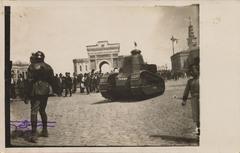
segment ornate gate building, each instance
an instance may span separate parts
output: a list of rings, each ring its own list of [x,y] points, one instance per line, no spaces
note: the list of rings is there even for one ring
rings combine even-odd
[[[85,47],[87,47],[88,58],[76,59],[73,60],[74,67],[74,71],[76,74],[83,73],[88,73],[92,71],[92,70],[97,71],[103,71],[103,67],[106,66],[107,66],[109,70],[114,70],[115,68],[119,68],[121,65],[123,56],[119,56],[120,48],[120,43],[110,43],[107,41],[98,41],[97,44],[93,45],[89,45]]]

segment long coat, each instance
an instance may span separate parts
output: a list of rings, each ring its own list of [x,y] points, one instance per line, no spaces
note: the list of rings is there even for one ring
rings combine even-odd
[[[186,86],[183,96],[183,100],[186,101],[188,97],[190,91],[191,95],[191,101],[192,115],[194,122],[199,122],[200,105],[199,100],[199,78],[192,78],[194,79],[189,79]]]

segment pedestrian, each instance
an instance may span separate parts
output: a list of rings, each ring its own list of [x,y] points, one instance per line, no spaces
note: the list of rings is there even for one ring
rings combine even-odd
[[[99,88],[100,80],[100,73],[96,73],[96,92],[99,92]]]
[[[80,77],[80,81],[81,79],[80,84],[80,92],[83,93],[84,93],[85,87],[85,75],[82,75],[81,73]]]
[[[58,95],[58,89],[59,91],[58,82],[58,74],[55,74],[54,79],[54,83],[53,90],[54,96],[55,94]]]
[[[85,73],[84,76],[84,85],[86,89],[87,94],[91,93],[90,92],[90,77],[88,73]]]
[[[63,90],[63,76],[61,72],[59,75],[59,79],[58,77],[59,81],[58,79],[59,83],[58,81],[59,85],[59,91],[58,96],[62,96]]]
[[[22,74],[19,74],[17,82],[17,86],[19,93],[18,91],[20,99],[24,100],[24,92],[25,94],[24,89],[24,80]]]
[[[63,92],[64,96],[65,98],[66,89],[67,91],[66,80],[66,76],[63,76],[62,79],[62,87],[64,94]]]
[[[77,78],[75,72],[73,74],[73,93],[75,93],[77,89]]]
[[[192,113],[193,121],[195,122],[196,126],[195,132],[198,136],[200,133],[200,119],[199,113],[200,109],[199,97],[199,64],[197,63],[194,64],[190,66],[190,71],[193,78],[189,79],[186,86],[183,96],[183,98],[182,105],[185,106],[188,98],[189,93],[190,91],[191,97],[191,103]]]
[[[15,99],[16,97],[16,91],[15,87],[16,83],[14,79],[14,72],[12,72],[11,77],[10,91],[10,97],[11,99]]]
[[[31,136],[29,140],[30,142],[35,143],[37,142],[37,115],[39,111],[42,121],[42,130],[39,136],[46,137],[48,137],[47,122],[47,115],[45,110],[47,105],[48,98],[50,90],[50,85],[53,85],[54,75],[53,70],[50,65],[44,62],[44,60],[45,56],[43,52],[39,51],[38,51],[34,54],[32,54],[31,59],[31,63],[29,67],[28,68],[28,83],[30,91],[26,92],[28,93],[28,97],[26,101],[30,100],[31,104],[31,125],[32,127]]]
[[[72,77],[71,79],[70,74],[71,73],[67,72],[65,74],[66,76],[65,81],[66,87],[65,92],[65,96],[66,98],[69,92],[71,98],[72,94]]]

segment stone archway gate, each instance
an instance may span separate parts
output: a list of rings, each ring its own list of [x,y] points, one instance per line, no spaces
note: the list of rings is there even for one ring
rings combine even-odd
[[[120,51],[120,44],[118,43],[113,43],[111,44],[107,42],[109,41],[98,41],[96,45],[91,45],[87,46],[87,50],[90,62],[90,66],[91,70],[95,69],[93,70],[99,71],[102,63],[108,63],[111,69],[117,68],[119,66],[118,63],[118,55]]]

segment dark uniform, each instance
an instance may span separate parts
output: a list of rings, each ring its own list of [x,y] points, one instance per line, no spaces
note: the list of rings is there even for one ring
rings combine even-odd
[[[17,81],[17,88],[18,86],[19,95],[20,99],[24,99],[24,92],[25,94],[24,89],[25,89],[24,86],[24,80],[22,76],[23,75],[19,75],[19,77]]]
[[[89,74],[85,73],[84,76],[85,81],[84,79],[84,85],[86,89],[87,94],[91,93],[90,92],[90,78]]]
[[[29,86],[28,97],[30,98],[31,104],[31,120],[32,132],[32,136],[29,141],[36,143],[37,137],[37,116],[38,112],[40,113],[42,121],[42,125],[43,125],[42,131],[40,135],[41,136],[47,137],[48,136],[47,125],[47,115],[45,110],[47,105],[47,102],[50,90],[50,85],[53,85],[54,75],[53,70],[50,65],[44,62],[44,54],[40,51],[39,51],[35,53],[35,59],[32,59],[32,61],[28,69],[28,78]]]
[[[69,92],[71,97],[72,95],[72,78],[70,77],[70,73],[66,73],[65,83],[66,85],[65,94],[65,98],[68,94]]]
[[[200,127],[199,111],[200,107],[199,98],[199,65],[194,65],[191,67],[192,71],[193,78],[188,80],[183,96],[183,100],[182,105],[185,105],[188,97],[189,93],[191,93],[191,102],[192,114],[193,120],[196,124],[196,131],[198,135],[200,131],[199,127]]]
[[[78,84],[77,78],[74,72],[73,75],[73,93],[75,93],[77,89],[77,82]]]
[[[63,77],[61,72],[59,75],[59,79],[58,77],[59,81],[59,94],[57,95],[62,96],[63,88]]]
[[[16,98],[16,94],[15,85],[16,84],[14,78],[13,79],[13,74],[11,75],[11,79],[10,92],[10,98],[15,99]]]

